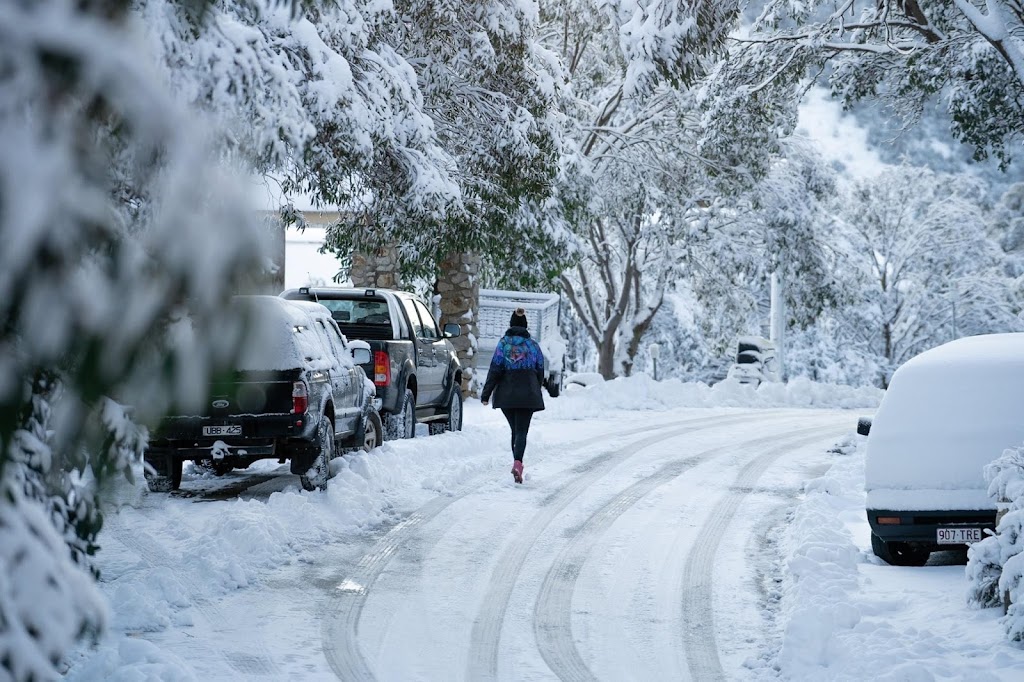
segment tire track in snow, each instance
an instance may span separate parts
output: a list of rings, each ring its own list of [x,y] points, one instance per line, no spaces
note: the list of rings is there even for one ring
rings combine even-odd
[[[262,640],[257,630],[245,628],[245,640],[250,651],[243,652],[226,650],[222,647],[216,647],[215,651],[231,669],[242,675],[242,679],[252,676],[266,676],[280,679],[285,675],[273,659],[265,655],[270,649]],[[144,541],[149,534],[139,535],[116,521],[106,527],[116,540],[135,553],[152,568],[160,566],[170,568],[179,563],[175,558],[158,547],[155,541],[148,544]],[[237,625],[209,599],[203,596],[203,588],[198,582],[189,578],[185,573],[172,569],[173,577],[182,587],[185,592],[193,596],[192,604],[214,632],[229,632],[237,629]],[[198,644],[214,650],[215,645],[210,643]]]
[[[817,426],[779,435],[764,436],[709,449],[683,459],[670,462],[654,473],[634,483],[608,502],[589,517],[555,558],[542,584],[534,609],[534,632],[538,648],[546,664],[560,680],[589,681],[597,679],[584,661],[576,645],[572,630],[572,599],[578,577],[596,542],[618,518],[655,489],[672,481],[687,471],[724,453],[745,450],[779,442],[782,452],[808,439],[792,437],[810,432],[820,433],[824,428]],[[780,438],[788,439],[780,444]]]
[[[807,445],[833,434],[837,437],[850,429],[846,427],[830,426],[798,432],[817,431],[816,435],[806,437],[772,449],[748,463],[740,472],[734,484],[713,508],[694,542],[683,571],[681,583],[682,605],[682,651],[686,657],[691,679],[703,681],[727,680],[720,660],[714,631],[713,580],[716,554],[722,538],[741,504],[766,470],[779,458],[796,447]]]
[[[706,429],[738,422],[746,424],[757,423],[777,414],[777,412],[763,412],[753,418],[746,414],[678,421],[679,428],[667,429],[624,446],[608,454],[591,459],[579,476],[550,496],[539,512],[523,525],[524,531],[516,534],[514,541],[502,554],[493,573],[481,607],[472,629],[466,680],[495,679],[498,673],[497,664],[502,625],[514,585],[528,554],[545,528],[575,499],[591,487],[595,482],[632,455],[662,440]]]
[[[477,490],[481,485],[494,479],[490,472],[473,479],[453,495],[432,500],[395,526],[359,561],[354,570],[337,580],[333,595],[325,607],[321,630],[323,651],[332,670],[340,680],[371,680],[376,679],[359,646],[359,621],[371,588],[400,548],[421,532],[422,528],[451,505]],[[697,430],[702,423],[709,427],[741,421],[750,421],[749,415],[719,415],[681,420],[674,420],[667,424],[649,425],[612,434],[602,434],[585,440],[570,443],[567,447],[584,447],[614,439],[677,427],[682,424],[691,425],[687,430]],[[576,468],[582,474],[596,462],[610,458],[607,454],[596,456]],[[427,545],[432,546],[440,538],[434,538]]]

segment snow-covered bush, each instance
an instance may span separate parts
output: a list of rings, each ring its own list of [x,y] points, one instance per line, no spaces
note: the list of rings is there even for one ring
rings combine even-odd
[[[241,208],[244,193],[226,180],[212,159],[203,126],[189,119],[168,95],[128,19],[131,1],[11,0],[0,4],[0,279],[0,679],[54,680],[62,657],[78,638],[103,628],[104,607],[93,583],[89,561],[102,521],[100,494],[113,475],[132,475],[146,435],[135,423],[158,417],[170,403],[191,404],[201,397],[207,374],[230,357],[242,337],[237,325],[223,324],[226,299],[265,271],[263,231]],[[177,318],[221,333],[170,337],[167,325]]]
[[[988,493],[1006,513],[999,522],[996,533],[971,546],[968,551],[968,563],[966,570],[969,583],[968,603],[977,607],[999,606],[1003,601],[1003,595],[1008,595],[1011,602],[1004,623],[1009,639],[1024,642],[1024,594],[1021,590],[1021,579],[1024,574],[1024,513],[1024,448],[1006,449],[1002,456],[985,467],[984,475],[989,485]]]

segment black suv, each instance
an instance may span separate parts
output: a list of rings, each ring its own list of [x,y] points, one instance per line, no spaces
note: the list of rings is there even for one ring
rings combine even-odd
[[[247,335],[251,342],[246,345],[232,372],[212,382],[207,403],[195,413],[166,416],[155,431],[145,453],[147,483],[152,491],[167,491],[179,488],[184,460],[193,460],[221,474],[267,457],[290,461],[291,472],[300,476],[302,486],[308,490],[325,487],[329,474],[329,461],[346,448],[372,449],[382,442],[382,426],[372,385],[359,365],[370,361],[367,344],[346,342],[326,308],[315,304],[285,301],[275,296],[240,296],[234,302],[248,321]]]

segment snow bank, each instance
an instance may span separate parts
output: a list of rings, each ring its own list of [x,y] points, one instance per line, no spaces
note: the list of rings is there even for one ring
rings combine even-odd
[[[1022,679],[1024,661],[1010,643],[1001,640],[995,610],[969,610],[963,602],[964,576],[961,565],[931,565],[921,568],[889,567],[871,554],[863,485],[865,437],[854,437],[848,456],[839,457],[826,474],[805,484],[805,495],[793,511],[791,524],[783,534],[780,545],[786,570],[781,577],[780,612],[775,622],[783,623],[779,648],[758,666],[749,663],[759,679],[828,680],[931,680],[944,679],[997,680]]]
[[[610,410],[665,410],[687,407],[734,407],[757,408],[792,407],[812,408],[875,408],[882,399],[883,391],[873,387],[853,387],[842,385],[816,383],[804,378],[798,378],[786,383],[766,382],[757,387],[726,381],[710,386],[701,382],[688,383],[675,379],[656,381],[646,374],[639,373],[629,377],[623,377],[604,382],[587,381],[587,387],[567,382],[562,398],[545,400],[546,409],[558,418],[569,419],[583,419],[599,416]]]

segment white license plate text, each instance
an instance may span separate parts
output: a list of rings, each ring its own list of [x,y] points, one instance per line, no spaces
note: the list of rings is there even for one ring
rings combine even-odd
[[[214,426],[203,426],[203,436],[238,436],[242,434],[242,425],[216,425]]]
[[[980,528],[938,528],[936,540],[938,544],[969,544],[981,541],[982,537],[982,532]]]

